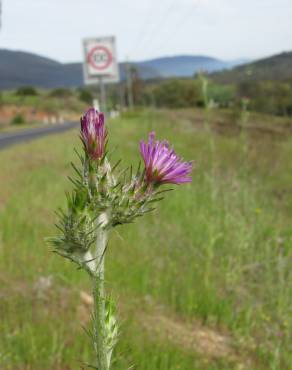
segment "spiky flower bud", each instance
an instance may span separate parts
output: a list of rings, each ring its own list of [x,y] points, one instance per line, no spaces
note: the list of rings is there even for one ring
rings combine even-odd
[[[84,145],[85,150],[89,157],[93,160],[101,159],[104,156],[107,133],[105,126],[104,114],[97,112],[94,108],[90,108],[81,119],[81,138]]]
[[[156,133],[152,132],[149,135],[149,139],[148,144],[141,140],[140,145],[140,151],[144,161],[145,167],[145,179],[146,183],[154,185],[167,184],[179,184],[191,182],[191,177],[189,176],[192,170],[192,162],[185,162],[174,152],[173,148],[170,148],[167,141],[158,141],[154,142],[155,134]]]

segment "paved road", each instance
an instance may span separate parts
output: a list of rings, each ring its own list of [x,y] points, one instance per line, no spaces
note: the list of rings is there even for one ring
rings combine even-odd
[[[76,122],[66,122],[66,123],[55,125],[39,127],[28,129],[23,129],[23,130],[10,133],[0,133],[0,149],[23,142],[29,141],[44,136],[57,133],[66,131],[77,127],[80,124]]]

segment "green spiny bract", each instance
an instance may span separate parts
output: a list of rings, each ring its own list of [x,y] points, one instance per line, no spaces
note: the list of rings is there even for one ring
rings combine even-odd
[[[120,172],[115,176],[118,171],[119,163],[111,169],[105,155],[99,163],[93,162],[88,158],[80,161],[83,166],[83,170],[78,169],[72,162],[72,166],[78,176],[75,178],[68,177],[74,186],[72,195],[67,194],[67,209],[58,211],[59,222],[56,226],[63,233],[59,237],[51,238],[50,241],[54,247],[56,252],[65,256],[74,256],[88,252],[96,240],[96,233],[100,227],[105,227],[97,223],[98,216],[103,212],[107,212],[109,220],[106,226],[107,229],[123,224],[133,222],[135,218],[140,217],[144,214],[154,210],[153,204],[163,198],[159,195],[164,191],[158,191],[158,188],[153,188],[143,183],[144,171],[140,171],[140,165],[133,175],[132,167]],[[79,258],[75,262],[79,263]]]

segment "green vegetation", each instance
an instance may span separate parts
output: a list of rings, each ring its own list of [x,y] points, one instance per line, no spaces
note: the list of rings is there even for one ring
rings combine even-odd
[[[252,111],[260,112],[272,115],[291,117],[292,113],[292,52],[285,53],[237,67],[233,69],[215,73],[208,75],[208,99],[213,102],[215,106],[222,108],[232,107],[235,109],[241,107],[242,99],[249,99],[248,109]],[[144,81],[139,78],[138,70],[134,69],[131,71],[133,84],[132,89],[135,104],[138,106],[146,106],[172,108],[200,107],[204,106],[204,99],[202,99],[202,93],[201,74],[196,74],[193,79],[177,79]],[[127,101],[127,86],[124,82],[124,100]],[[119,96],[110,97],[118,103]]]
[[[27,108],[47,112],[47,113],[58,114],[64,112],[70,112],[77,113],[81,111],[85,108],[84,102],[80,101],[77,92],[73,90],[62,89],[58,89],[49,91],[45,90],[36,90],[37,94],[25,94],[27,93],[19,94],[18,91],[24,88],[21,88],[17,91],[3,91],[1,95],[1,101],[0,105],[5,106],[15,106],[23,108]]]
[[[69,89],[63,88],[56,88],[58,89],[54,89],[49,92],[49,97],[63,98],[67,98],[72,96],[73,95],[73,91]]]
[[[38,95],[38,91],[34,87],[30,86],[24,86],[19,88],[18,88],[15,93],[18,96],[36,96]]]
[[[175,108],[202,107],[205,105],[201,81],[198,79],[174,79],[155,84],[149,84],[149,86],[144,86],[142,94],[140,90],[138,98],[134,93],[135,102],[142,105],[153,105],[157,107],[164,107],[173,109]],[[217,85],[213,83],[208,83],[208,98],[220,107],[229,107],[235,99],[235,89],[231,86]]]
[[[214,73],[213,76],[214,80],[218,83],[229,84],[237,84],[246,81],[286,81],[291,80],[292,72],[292,52],[283,52],[283,53],[259,60],[246,64],[236,67],[230,70]]]
[[[11,124],[14,125],[21,125],[25,124],[25,120],[23,116],[24,115],[18,114],[16,115],[15,115],[11,121]]]
[[[233,109],[240,109],[242,99],[249,99],[248,109],[252,111],[273,115],[291,117],[292,115],[292,82],[264,81],[251,81],[247,79],[241,83],[227,85],[216,83],[209,78],[207,90],[208,100],[213,102],[217,106],[221,108],[233,107]],[[141,104],[150,105],[154,105],[158,107],[174,108],[201,107],[205,105],[202,95],[202,87],[200,79],[188,80],[180,80],[176,79],[145,86],[141,97],[134,100]]]
[[[114,369],[165,370],[229,370],[233,369],[280,370],[291,368],[292,359],[290,350],[292,326],[291,278],[292,214],[292,138],[284,133],[279,140],[265,131],[249,130],[243,135],[237,135],[236,124],[229,121],[218,130],[218,116],[210,112],[210,127],[214,129],[211,137],[205,130],[200,112],[182,111],[141,111],[131,112],[109,123],[111,149],[117,147],[114,157],[124,157],[124,166],[138,156],[138,141],[154,128],[160,138],[167,138],[186,159],[193,158],[196,162],[192,184],[178,189],[159,205],[158,211],[135,223],[112,234],[109,246],[106,272],[107,288],[120,303],[121,334]],[[63,192],[71,186],[63,174],[71,174],[70,161],[76,160],[72,149],[74,145],[80,148],[76,131],[17,146],[1,152],[0,229],[0,296],[0,363],[3,370],[27,370],[76,369],[81,367],[81,362],[89,360],[89,342],[80,324],[86,325],[90,304],[84,298],[84,290],[88,285],[86,277],[58,256],[51,254],[44,242],[44,237],[55,234],[52,224],[56,220],[53,210],[64,204]]]
[[[284,82],[278,82],[266,81],[254,82],[246,81],[241,83],[237,86],[238,98],[248,97],[250,101],[249,108],[252,110],[280,116],[292,116],[292,83]]]
[[[152,91],[153,96],[156,106],[160,107],[177,108],[196,107],[194,106],[202,105],[202,97],[200,85],[198,81],[190,80],[180,80],[176,79],[160,83],[161,84],[156,85]]]
[[[93,99],[93,95],[91,91],[87,89],[83,88],[81,88],[78,90],[79,96],[79,100],[83,102],[88,104],[92,104]]]

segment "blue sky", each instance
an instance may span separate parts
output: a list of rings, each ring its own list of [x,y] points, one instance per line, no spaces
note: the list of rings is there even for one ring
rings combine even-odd
[[[109,35],[117,35],[119,59],[141,60],[159,56],[183,54],[193,54],[208,55],[224,59],[250,58],[254,59],[284,51],[292,50],[292,0],[3,0],[3,26],[0,32],[0,48],[18,49],[38,53],[65,62],[82,60],[81,39],[87,37]]]

